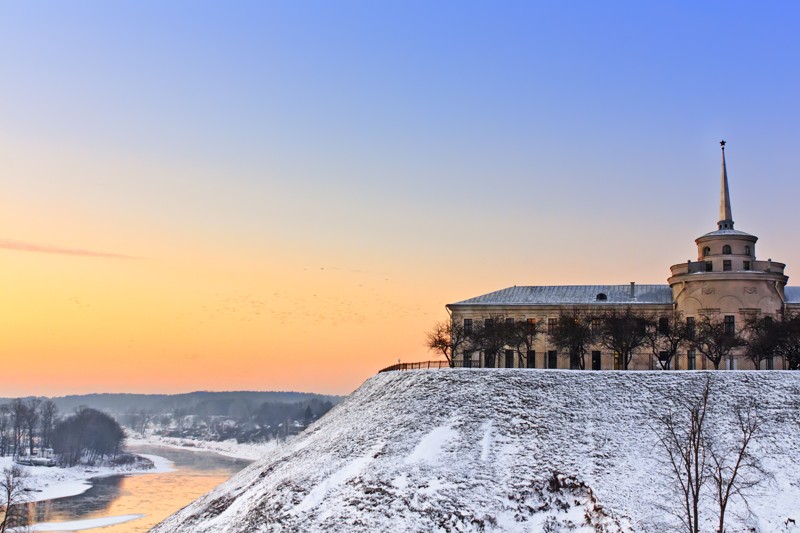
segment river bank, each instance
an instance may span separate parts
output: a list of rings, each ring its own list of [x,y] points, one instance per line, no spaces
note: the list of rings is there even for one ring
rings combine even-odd
[[[126,443],[133,446],[142,445],[159,446],[188,451],[209,452],[228,457],[253,461],[260,459],[285,443],[274,440],[264,443],[239,443],[234,440],[222,441],[209,441],[193,439],[166,437],[151,435],[143,438],[126,437]]]
[[[221,483],[248,465],[250,461],[222,456],[215,453],[203,453],[185,448],[135,444],[128,442],[128,450],[140,456],[160,456],[168,460],[172,467],[170,471],[146,476],[121,474],[91,479],[92,487],[80,495],[30,504],[28,513],[31,524],[26,530],[35,531],[84,531],[102,528],[103,533],[145,533],[165,518]]]
[[[15,466],[19,466],[24,475],[23,482],[27,501],[34,502],[78,495],[84,493],[92,487],[90,479],[118,475],[135,475],[161,473],[169,472],[173,470],[171,461],[155,455],[143,454],[137,454],[153,463],[153,468],[134,468],[129,465],[103,466],[97,467],[82,465],[67,468],[57,467],[35,467],[16,465],[11,457],[0,457],[0,471]]]

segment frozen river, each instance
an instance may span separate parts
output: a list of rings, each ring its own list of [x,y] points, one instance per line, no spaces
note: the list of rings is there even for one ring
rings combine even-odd
[[[95,531],[105,533],[132,533],[146,532],[163,519],[226,480],[248,465],[251,461],[229,458],[215,454],[155,446],[138,445],[129,447],[131,452],[161,456],[173,462],[175,470],[171,472],[132,476],[122,475],[92,479],[93,487],[80,495],[38,502],[29,505],[33,523],[45,523],[33,529],[44,531],[92,531],[92,527],[106,526]],[[67,523],[60,526],[53,523]]]

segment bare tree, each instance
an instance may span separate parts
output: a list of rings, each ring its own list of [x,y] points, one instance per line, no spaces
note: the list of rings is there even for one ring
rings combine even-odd
[[[646,344],[650,347],[652,354],[663,370],[670,370],[680,348],[689,340],[688,326],[680,313],[667,313],[649,317],[646,330]]]
[[[515,342],[513,334],[514,330],[514,324],[508,323],[503,315],[492,315],[492,316],[484,318],[483,323],[479,323],[473,326],[472,332],[468,337],[468,341],[471,348],[479,350],[484,354],[484,367],[495,368],[497,359],[501,351],[505,346],[514,344]]]
[[[58,413],[58,409],[55,403],[51,400],[47,399],[39,406],[40,420],[40,446],[42,449],[51,447],[51,437],[56,418]]]
[[[11,407],[11,411],[13,430],[13,451],[14,455],[19,455],[21,451],[24,431],[26,407],[22,399],[17,398],[12,401]]]
[[[780,322],[776,322],[773,316],[769,315],[763,316],[754,316],[750,317],[746,320],[744,329],[745,335],[743,336],[744,354],[753,364],[756,370],[760,370],[762,362],[773,358],[778,351],[780,341],[782,334],[782,330]]]
[[[628,370],[634,352],[646,342],[647,316],[629,306],[621,310],[613,308],[605,312],[601,318],[601,326],[598,340],[606,348],[618,354],[623,365],[624,370]]]
[[[584,311],[576,309],[567,309],[561,311],[557,322],[548,329],[548,339],[557,349],[569,351],[570,357],[570,368],[584,370],[586,366],[585,361],[585,356],[589,348],[595,341],[597,336],[592,326],[592,315]]]
[[[25,523],[25,504],[28,500],[24,491],[23,480],[24,475],[22,469],[16,465],[12,467],[4,469],[0,476],[0,516],[3,518],[0,521],[0,533],[23,526]]]
[[[705,420],[712,382],[708,378],[700,397],[686,405],[685,413],[677,414],[670,412],[658,418],[660,429],[656,434],[665,452],[682,500],[682,513],[676,513],[687,533],[699,533],[699,506],[701,495],[701,490],[707,479],[707,452],[705,444]]]
[[[731,356],[734,350],[743,346],[745,342],[743,338],[730,323],[725,323],[717,313],[702,315],[696,325],[694,337],[691,342],[692,347],[702,354],[713,364],[715,369],[719,370],[720,364]]]
[[[768,475],[761,465],[759,458],[751,452],[753,440],[759,435],[761,428],[760,420],[752,409],[736,409],[737,425],[737,440],[727,446],[721,445],[717,440],[707,443],[710,457],[709,470],[709,478],[713,486],[715,500],[718,505],[718,533],[724,533],[725,518],[728,505],[732,497],[738,497],[747,505],[746,495],[749,489],[761,483]]]
[[[516,322],[513,326],[511,331],[509,344],[513,346],[517,349],[519,360],[519,367],[527,366],[522,362],[523,352],[528,356],[532,353],[534,345],[538,336],[542,330],[542,324],[534,319]]]
[[[10,407],[8,404],[0,405],[0,457],[3,457],[7,455],[11,447],[11,442],[12,438],[11,431],[11,420],[12,416]]]
[[[781,356],[790,370],[796,370],[800,369],[800,314],[794,313],[783,313],[780,322],[777,323],[778,333],[777,345],[775,347],[775,354]]]
[[[31,398],[25,403],[24,422],[28,437],[28,441],[29,455],[33,455],[34,449],[34,440],[39,418],[39,410],[38,408],[41,402],[40,398]]]
[[[704,487],[708,486],[717,505],[717,533],[724,533],[726,515],[732,498],[738,498],[749,508],[747,500],[748,490],[761,483],[769,476],[760,463],[759,458],[752,453],[752,443],[760,436],[761,426],[760,419],[754,410],[738,407],[734,410],[736,417],[736,431],[732,433],[712,428],[707,418],[710,407],[709,399],[712,395],[712,380],[708,378],[699,397],[689,402],[685,408],[685,412],[671,412],[658,417],[657,437],[665,453],[681,498],[682,507],[680,513],[675,513],[687,533],[699,533],[701,521],[700,502],[705,492]]]
[[[146,437],[146,432],[148,427],[153,420],[155,416],[153,412],[142,409],[139,413],[140,415],[140,422],[139,431],[142,437]]]
[[[450,367],[453,367],[453,356],[457,353],[459,349],[466,341],[466,337],[463,325],[452,320],[437,322],[432,329],[426,333],[426,345],[430,350],[440,352],[446,359]]]

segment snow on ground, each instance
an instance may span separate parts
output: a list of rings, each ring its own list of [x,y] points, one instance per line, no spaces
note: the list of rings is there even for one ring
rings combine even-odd
[[[800,455],[800,372],[585,372],[550,370],[463,369],[381,373],[371,379],[293,441],[279,447],[213,491],[161,523],[153,533],[216,533],[284,531],[489,531],[664,532],[678,529],[664,507],[676,509],[681,501],[670,489],[671,474],[657,440],[657,416],[682,409],[686,397],[696,396],[709,378],[713,384],[708,423],[722,435],[735,435],[735,407],[755,405],[763,424],[763,436],[754,450],[774,476],[750,495],[751,517],[740,502],[731,505],[727,531],[794,532],[790,517],[800,523],[800,463],[792,460]],[[711,501],[705,501],[703,531],[713,531]]]
[[[123,465],[112,467],[93,467],[82,465],[68,468],[54,467],[36,467],[15,465],[11,457],[0,457],[0,471],[13,466],[20,466],[25,476],[24,481],[26,489],[25,494],[27,499],[32,502],[59,498],[81,494],[91,488],[91,478],[123,474],[132,475],[168,472],[173,470],[172,462],[159,456],[139,454],[153,462],[154,468],[150,469],[135,469],[128,465]]]
[[[23,531],[40,532],[75,532],[89,529],[106,527],[123,523],[143,517],[143,514],[132,514],[109,517],[72,521],[39,523],[26,527]]]
[[[253,460],[261,459],[269,453],[285,443],[274,440],[264,443],[238,443],[234,440],[220,441],[209,441],[193,439],[166,437],[151,435],[144,438],[127,437],[126,442],[130,445],[155,445],[179,449],[187,451],[211,452],[228,457],[240,459]],[[286,442],[291,442],[292,438]]]

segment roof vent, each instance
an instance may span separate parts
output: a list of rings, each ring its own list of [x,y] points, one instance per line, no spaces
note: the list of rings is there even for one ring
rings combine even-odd
[[[598,293],[596,296],[596,300],[599,301],[606,301],[607,299],[607,295],[604,293]]]

